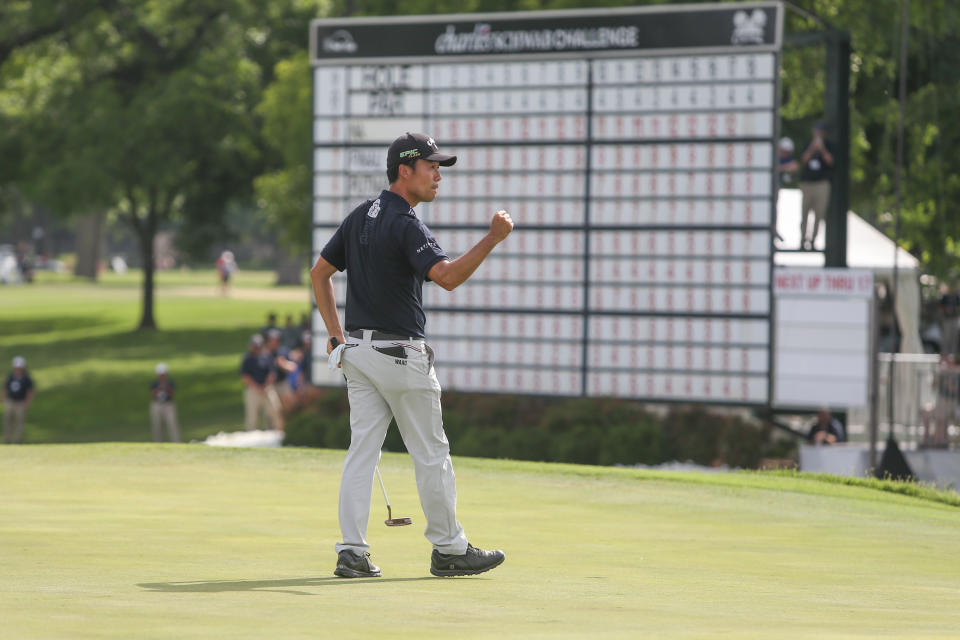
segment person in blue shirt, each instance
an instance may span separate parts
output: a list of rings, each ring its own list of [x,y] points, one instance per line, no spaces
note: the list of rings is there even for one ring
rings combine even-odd
[[[27,410],[33,399],[35,390],[33,381],[26,369],[26,361],[21,355],[13,358],[12,364],[13,369],[7,378],[4,389],[4,444],[17,444],[22,443]]]
[[[513,228],[511,216],[503,209],[493,215],[488,232],[470,250],[451,261],[425,224],[418,217],[413,207],[436,199],[441,179],[440,168],[454,165],[456,156],[441,153],[433,139],[422,133],[408,133],[397,138],[386,152],[389,188],[354,209],[334,233],[310,272],[318,309],[331,339],[326,348],[333,363],[340,362],[346,380],[350,407],[351,439],[341,477],[339,512],[342,541],[336,545],[338,560],[335,575],[348,578],[381,576],[381,571],[371,560],[366,539],[373,478],[389,423],[395,419],[415,469],[419,496],[427,522],[425,536],[433,545],[429,572],[438,576],[470,575],[490,570],[504,561],[504,552],[480,550],[470,545],[456,514],[456,481],[442,419],[440,402],[441,390],[433,365],[433,353],[426,341],[422,286],[431,281],[450,291],[466,281]],[[341,326],[331,277],[338,271],[347,271],[345,326]]]
[[[270,390],[276,378],[276,374],[269,356],[265,351],[263,337],[259,334],[254,334],[249,341],[248,350],[241,363],[240,373],[244,388],[245,428],[249,431],[259,428],[261,412],[266,414],[266,419],[270,428],[275,429],[280,425],[279,405],[271,399],[277,394],[271,394]]]

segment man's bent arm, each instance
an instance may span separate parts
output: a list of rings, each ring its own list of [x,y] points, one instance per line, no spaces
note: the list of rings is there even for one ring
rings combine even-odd
[[[443,260],[432,266],[428,273],[428,277],[446,290],[451,291],[469,278],[492,251],[496,245],[504,239],[513,230],[513,223],[508,213],[504,211],[498,211],[492,220],[490,230],[486,236],[465,253],[452,261]]]
[[[331,278],[338,270],[323,258],[319,257],[310,271],[310,275],[315,299],[318,310],[325,324],[329,336],[337,338],[341,344],[345,343],[345,339],[337,310],[333,284]],[[327,346],[327,352],[333,351],[328,339]]]

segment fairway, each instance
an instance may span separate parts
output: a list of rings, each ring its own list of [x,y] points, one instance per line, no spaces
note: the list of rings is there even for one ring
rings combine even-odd
[[[673,638],[956,637],[960,623],[960,508],[927,500],[807,479],[749,474],[686,474],[456,458],[462,522],[475,545],[506,550],[505,565],[479,577],[440,579],[428,575],[429,555],[409,457],[385,454],[382,467],[395,514],[413,516],[414,526],[389,529],[381,524],[387,513],[379,495],[374,496],[369,541],[384,578],[355,581],[333,578],[338,474],[344,452],[294,449],[263,450],[210,448],[194,445],[92,444],[0,448],[0,638],[291,638],[359,637]]]
[[[6,377],[12,356],[23,355],[37,387],[37,396],[28,413],[25,443],[144,441],[151,439],[148,410],[150,385],[157,362],[167,362],[178,390],[177,411],[184,440],[202,439],[219,431],[234,431],[243,426],[242,390],[238,369],[250,335],[264,326],[268,312],[277,312],[280,323],[291,313],[296,323],[310,309],[308,287],[273,287],[274,274],[268,272],[240,271],[228,296],[219,295],[213,271],[164,271],[157,273],[156,316],[159,331],[135,331],[141,309],[140,272],[123,274],[103,273],[96,284],[45,272],[36,284],[25,286],[0,286],[0,369]]]

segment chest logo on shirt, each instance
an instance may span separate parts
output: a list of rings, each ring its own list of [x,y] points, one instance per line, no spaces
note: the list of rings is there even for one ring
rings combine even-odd
[[[371,205],[367,212],[367,217],[372,218],[376,218],[380,211],[380,199],[376,199]]]
[[[13,380],[10,385],[10,389],[12,393],[18,393],[21,387],[21,383],[17,380]]]

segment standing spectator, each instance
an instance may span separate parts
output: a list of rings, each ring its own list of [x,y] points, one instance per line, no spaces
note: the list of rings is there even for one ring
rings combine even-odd
[[[921,412],[923,423],[924,434],[920,444],[926,448],[946,448],[949,444],[949,425],[956,423],[960,396],[960,370],[956,367],[953,354],[943,353],[940,358],[939,365],[934,377],[934,384],[936,391],[935,403],[926,405]]]
[[[795,174],[799,167],[794,155],[794,145],[793,140],[787,137],[782,137],[779,142],[779,163],[778,167],[779,179],[779,184],[781,188],[789,188],[795,179]]]
[[[274,312],[269,312],[267,318],[267,324],[260,329],[260,334],[263,339],[266,340],[270,331],[274,330],[278,330],[277,324],[277,314]]]
[[[833,417],[828,408],[821,408],[818,412],[817,417],[810,429],[808,436],[808,440],[811,444],[820,445],[829,445],[846,441],[845,430],[841,422]]]
[[[941,345],[941,355],[952,357],[956,355],[958,339],[958,317],[960,317],[960,295],[956,279],[950,281],[949,288],[942,294],[939,304],[940,319],[942,336]]]
[[[251,337],[248,350],[241,364],[240,373],[244,388],[245,428],[249,431],[256,430],[259,426],[261,412],[265,413],[267,422],[271,428],[280,428],[279,404],[273,402],[269,390],[274,383],[275,375],[270,364],[270,360],[263,347],[263,339],[261,335],[256,334]]]
[[[174,400],[175,384],[168,374],[168,368],[166,364],[160,363],[156,365],[155,372],[157,376],[151,385],[151,395],[150,412],[153,440],[158,443],[163,441],[162,432],[164,422],[166,425],[170,442],[181,442],[180,434],[178,426]]]
[[[26,369],[26,362],[23,357],[17,356],[12,361],[13,370],[6,380],[4,403],[4,444],[18,444],[22,442],[27,410],[34,396],[34,384]]]
[[[270,401],[276,405],[279,411],[285,406],[293,392],[289,377],[297,369],[297,363],[291,359],[289,350],[281,344],[282,332],[278,329],[273,329],[268,332],[264,350],[269,360],[269,365],[274,374],[273,384],[268,385],[267,391]],[[282,423],[274,427],[283,430]]]
[[[312,386],[312,358],[313,354],[312,339],[312,334],[309,330],[302,333],[301,342],[301,357],[298,366],[301,388]]]
[[[831,194],[831,179],[834,162],[834,145],[827,139],[825,124],[818,122],[812,128],[812,139],[801,156],[801,166],[800,187],[802,194],[801,225],[801,248],[812,249],[816,240],[820,223],[825,219],[829,206]],[[814,223],[812,233],[808,238],[807,231],[808,214],[812,209],[814,213]]]
[[[304,390],[312,385],[312,337],[309,332],[305,332],[301,338],[302,346],[291,351],[290,355],[290,359],[296,363],[296,368],[290,374],[288,378],[292,391],[296,394],[300,393]]]
[[[33,263],[27,245],[24,241],[17,244],[16,253],[17,267],[20,272],[21,278],[21,282],[26,283],[32,283],[34,278],[34,270]]]
[[[229,294],[229,282],[232,274],[236,267],[234,256],[231,251],[227,250],[222,252],[216,263],[216,268],[219,276],[221,291],[223,295]]]
[[[286,314],[284,327],[282,331],[281,343],[287,350],[291,350],[300,346],[300,341],[302,330],[294,324],[293,314]]]

